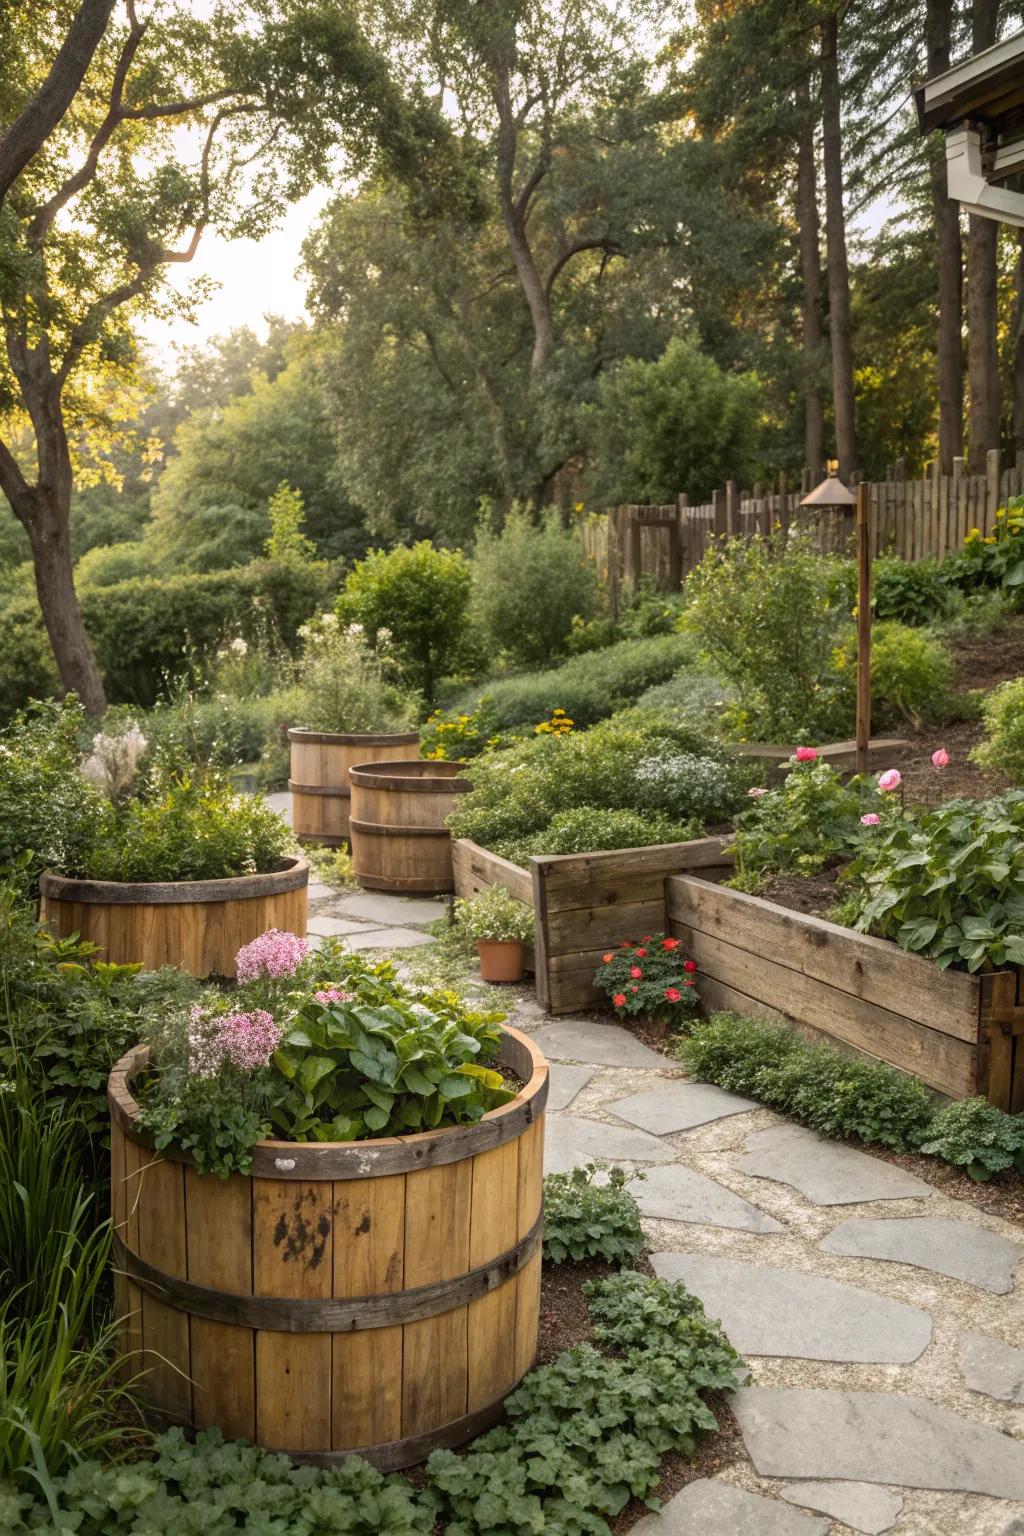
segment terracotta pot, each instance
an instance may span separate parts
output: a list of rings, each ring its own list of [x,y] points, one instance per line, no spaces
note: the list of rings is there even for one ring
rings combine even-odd
[[[521,940],[492,940],[478,939],[476,945],[480,962],[480,971],[482,980],[493,983],[519,982],[524,976],[524,956],[525,946]]]

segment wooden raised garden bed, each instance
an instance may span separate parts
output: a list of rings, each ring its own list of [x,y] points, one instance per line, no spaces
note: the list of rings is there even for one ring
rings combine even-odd
[[[219,1426],[229,1440],[240,1436],[306,1461],[326,1465],[357,1452],[387,1470],[417,1463],[434,1449],[460,1444],[497,1420],[505,1397],[534,1363],[539,1328],[544,1110],[548,1089],[548,1064],[526,1036],[507,1028],[500,1057],[526,1085],[515,1099],[470,1124],[405,1136],[348,1143],[260,1142],[253,1150],[252,1175],[198,1175],[188,1155],[172,1147],[154,1154],[139,1131],[132,1082],[146,1066],[144,1047],[120,1059],[109,1078],[117,1311],[131,1367],[147,1371],[139,1390],[157,1419],[196,1428]]]
[[[1022,977],[1016,969],[985,975],[946,970],[883,939],[866,935],[687,874],[667,880],[669,926],[698,965],[700,996],[705,1011],[726,1010],[782,1021],[910,1072],[941,1093],[957,1099],[982,1095],[1005,1110],[1024,1110],[1024,1046],[1017,1048],[1024,1031],[1024,1008],[1018,1002]]]
[[[533,905],[536,928],[533,958],[538,999],[548,1012],[564,1014],[605,1000],[592,981],[603,952],[623,940],[647,932],[667,931],[666,876],[698,868],[705,876],[724,878],[732,866],[724,851],[728,837],[710,837],[682,843],[586,854],[538,856],[531,860],[532,871],[526,870],[466,839],[455,840],[453,851],[457,895],[474,896],[487,884],[502,883],[516,899]]]
[[[233,976],[237,950],[271,928],[306,935],[309,865],[304,858],[288,858],[277,871],[213,880],[143,884],[72,879],[45,870],[40,878],[41,920],[61,939],[76,933],[100,947],[103,960],[114,963],[141,963],[147,970],[173,964],[199,977],[212,975]]]

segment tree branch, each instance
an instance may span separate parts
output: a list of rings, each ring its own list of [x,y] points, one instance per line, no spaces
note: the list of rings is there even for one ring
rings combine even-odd
[[[521,222],[525,223],[530,201],[541,182],[550,169],[550,159],[546,151],[537,162],[515,201],[515,207],[516,215]]]
[[[106,29],[115,0],[82,0],[68,33],[40,89],[0,139],[0,205],[18,176],[44,144],[66,113],[78,90]]]
[[[546,292],[550,296],[554,284],[563,269],[575,255],[588,250],[602,250],[605,254],[605,264],[611,256],[625,256],[624,250],[615,242],[605,238],[578,239],[564,247],[555,260],[548,274],[545,285]]]

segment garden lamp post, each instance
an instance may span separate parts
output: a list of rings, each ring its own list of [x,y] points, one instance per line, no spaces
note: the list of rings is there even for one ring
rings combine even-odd
[[[857,773],[866,773],[868,765],[871,707],[870,648],[871,612],[871,551],[868,490],[865,484],[859,484],[855,495],[838,479],[838,462],[828,461],[826,478],[801,501],[801,505],[817,512],[829,510],[847,513],[855,507],[856,558],[858,578],[857,621],[856,760]]]

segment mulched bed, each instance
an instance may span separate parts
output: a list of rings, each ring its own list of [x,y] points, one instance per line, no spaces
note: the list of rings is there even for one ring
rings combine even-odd
[[[578,1265],[568,1264],[543,1269],[540,1332],[538,1364],[547,1363],[564,1350],[585,1342],[592,1342],[592,1329],[582,1288],[586,1281],[603,1278],[617,1272],[614,1267],[596,1259]],[[673,1451],[662,1458],[661,1477],[654,1495],[664,1503],[689,1482],[714,1475],[743,1456],[743,1444],[737,1423],[723,1394],[709,1393],[707,1401],[718,1422],[720,1433],[701,1436],[692,1459]],[[642,1501],[634,1498],[609,1525],[614,1536],[624,1536],[650,1511]],[[638,1258],[632,1267],[645,1274],[654,1273],[646,1255]]]

